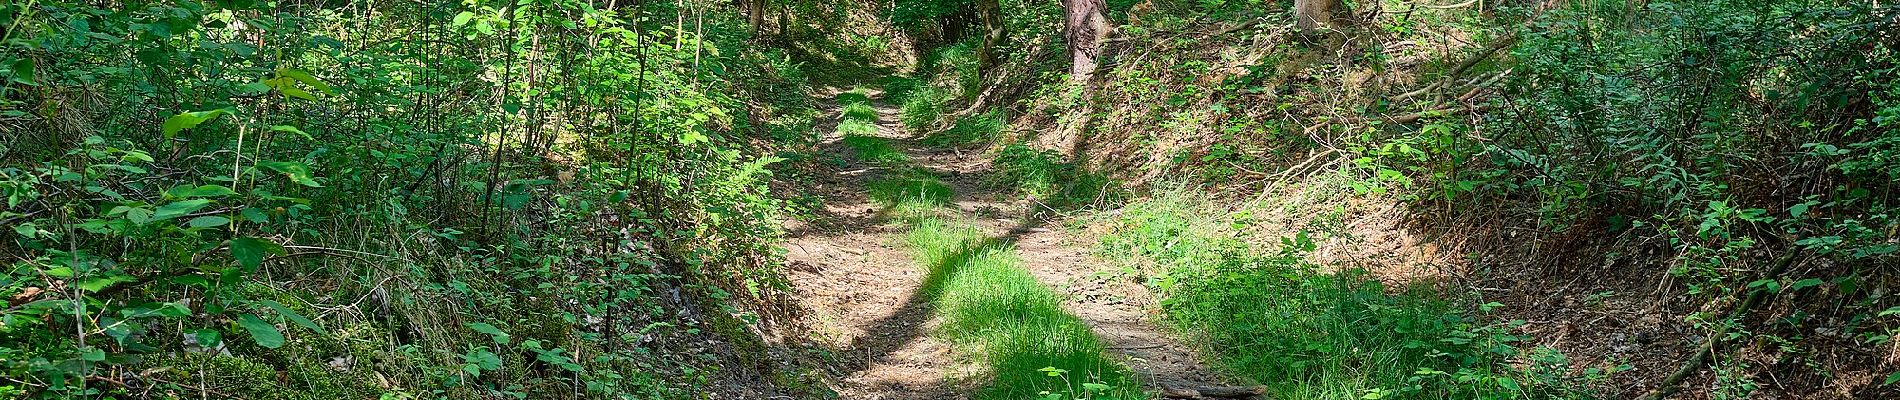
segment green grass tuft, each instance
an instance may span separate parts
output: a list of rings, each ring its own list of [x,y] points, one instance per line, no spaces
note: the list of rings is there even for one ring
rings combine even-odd
[[[885,100],[895,104],[902,104],[908,101],[911,95],[925,87],[925,82],[920,78],[901,76],[893,76],[885,79],[882,84]]]
[[[855,89],[850,91],[838,93],[835,97],[836,101],[841,105],[867,104],[871,101],[867,94],[864,93],[862,89]]]
[[[996,178],[1001,184],[1012,186],[1021,194],[1035,199],[1045,208],[1063,211],[1110,205],[1121,200],[1123,192],[1118,183],[1105,175],[1088,170],[1072,161],[1064,160],[1061,155],[1051,151],[1037,149],[1020,144],[1008,144],[1000,150],[993,161],[998,171]]]
[[[952,195],[951,189],[939,179],[925,171],[912,168],[903,168],[898,171],[873,180],[867,185],[872,199],[888,206],[925,207],[933,207],[948,203]]]
[[[837,133],[848,138],[853,136],[868,137],[877,133],[877,126],[870,122],[854,119],[846,119],[839,122],[836,128]]]
[[[878,113],[875,108],[866,103],[853,103],[843,106],[842,111],[842,117],[846,120],[856,120],[860,121],[873,122],[878,119]]]
[[[915,132],[923,132],[934,127],[941,117],[943,97],[942,92],[930,87],[924,87],[913,91],[907,96],[900,109],[900,120],[908,128]]]
[[[881,164],[902,164],[908,161],[908,157],[891,145],[887,139],[871,136],[846,134],[842,140],[843,144],[855,151],[859,159],[866,162]],[[840,123],[840,130],[845,129],[846,124]]]
[[[1001,112],[989,112],[959,118],[949,129],[926,136],[922,142],[927,145],[938,146],[966,145],[993,141],[1001,134],[1006,122]]]

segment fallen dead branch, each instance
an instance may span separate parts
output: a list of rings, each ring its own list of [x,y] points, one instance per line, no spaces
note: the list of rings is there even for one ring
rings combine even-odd
[[[1757,290],[1752,292],[1738,305],[1722,318],[1715,332],[1707,337],[1692,356],[1677,370],[1660,382],[1657,388],[1640,398],[1644,400],[1660,400],[1668,397],[1681,390],[1681,383],[1691,375],[1700,370],[1712,360],[1717,347],[1728,339],[1728,328],[1766,300],[1770,291],[1766,290]],[[1782,256],[1765,275],[1762,279],[1778,279],[1793,263],[1802,252],[1797,248]]]
[[[1164,387],[1162,393],[1164,398],[1183,399],[1235,398],[1249,398],[1267,393],[1267,386],[1257,385],[1255,386],[1205,386],[1188,388],[1180,387]]]

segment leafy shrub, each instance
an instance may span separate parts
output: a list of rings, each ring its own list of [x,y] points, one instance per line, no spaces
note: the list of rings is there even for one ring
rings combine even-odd
[[[412,398],[545,398],[672,397],[701,360],[655,358],[658,343],[718,334],[738,346],[762,343],[738,326],[732,312],[677,326],[633,323],[665,318],[678,303],[648,295],[657,288],[693,286],[684,302],[738,307],[745,302],[770,302],[788,288],[769,249],[783,206],[764,185],[777,158],[759,154],[780,144],[747,136],[760,131],[788,141],[806,140],[810,115],[804,71],[786,55],[745,45],[749,30],[728,15],[712,15],[693,49],[658,45],[650,30],[602,10],[578,2],[502,8],[481,2],[282,4],[246,1],[82,2],[0,2],[0,26],[9,26],[0,65],[0,227],[0,295],[19,303],[0,314],[0,398],[194,398],[211,389],[231,398]],[[13,148],[15,132],[33,132],[32,149]],[[670,339],[640,344],[619,339],[637,333]],[[786,110],[787,114],[743,115],[761,109]]]

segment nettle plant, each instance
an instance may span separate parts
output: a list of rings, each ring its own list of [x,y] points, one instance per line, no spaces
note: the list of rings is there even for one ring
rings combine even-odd
[[[143,355],[182,345],[200,351],[224,351],[228,337],[247,337],[242,345],[274,349],[285,345],[287,325],[324,333],[323,327],[266,294],[272,290],[249,279],[268,258],[291,256],[277,237],[294,234],[311,210],[311,200],[290,195],[299,187],[322,187],[309,166],[299,160],[275,160],[246,152],[245,141],[270,133],[311,137],[297,126],[268,124],[250,112],[276,101],[309,101],[334,90],[305,70],[279,68],[260,81],[236,86],[233,90],[257,99],[246,105],[233,105],[171,115],[160,124],[161,150],[175,154],[193,142],[232,140],[231,148],[204,156],[231,159],[196,172],[153,157],[150,144],[88,135],[69,150],[35,165],[0,168],[0,191],[8,207],[0,213],[0,224],[10,228],[0,248],[15,256],[0,275],[0,292],[11,293],[10,305],[0,317],[0,338],[23,345],[0,346],[1,369],[35,387],[76,396],[97,395],[100,390],[88,388],[86,378],[102,366],[139,362]],[[236,135],[185,139],[198,127],[215,125]],[[120,292],[148,293],[154,296],[114,296]],[[189,173],[199,179],[176,179]]]
[[[23,256],[11,262],[0,279],[0,289],[13,294],[13,305],[0,318],[0,336],[27,346],[6,347],[9,375],[29,377],[50,390],[90,396],[82,377],[101,365],[137,362],[142,354],[183,343],[211,351],[222,349],[227,335],[248,336],[250,345],[276,349],[287,342],[280,321],[321,333],[325,329],[282,303],[255,295],[268,289],[247,282],[267,258],[288,256],[274,238],[308,214],[309,200],[274,194],[274,188],[286,185],[319,186],[305,165],[294,162],[259,162],[254,166],[239,165],[232,176],[210,178],[206,183],[153,188],[155,160],[146,152],[94,136],[60,160],[34,167],[0,169],[0,186],[11,211],[0,213],[11,229],[10,246]],[[130,302],[111,295],[127,290],[171,295]]]

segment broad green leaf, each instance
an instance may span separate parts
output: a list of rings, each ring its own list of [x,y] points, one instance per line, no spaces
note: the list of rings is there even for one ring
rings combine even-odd
[[[311,87],[312,88],[327,94],[333,94],[334,90],[331,86],[314,77],[310,72],[299,69],[288,68],[277,71],[280,76],[288,77]]]
[[[236,194],[236,192],[227,187],[219,185],[203,185],[194,187],[186,185],[182,185],[168,190],[167,194],[173,197],[182,198],[193,198],[200,197],[217,198]]]
[[[27,222],[13,226],[13,230],[18,234],[28,238],[33,238],[37,236],[38,228],[33,222]]]
[[[135,224],[143,225],[151,220],[153,215],[153,211],[142,207],[130,207],[126,209],[125,214],[126,218]]]
[[[257,344],[263,347],[273,349],[281,347],[285,344],[285,338],[276,327],[252,314],[242,314],[237,323],[249,333]]]
[[[466,324],[469,328],[478,332],[490,335],[497,344],[506,344],[510,342],[511,335],[490,324],[478,322]]]
[[[125,162],[144,162],[148,163],[156,161],[150,155],[142,151],[132,150],[128,150],[123,153],[120,158],[120,161]]]
[[[1791,207],[1789,210],[1791,217],[1795,218],[1799,218],[1803,215],[1809,211],[1810,205],[1807,203],[1801,203]]]
[[[230,221],[228,218],[219,216],[204,216],[200,217],[194,218],[187,223],[188,226],[195,228],[202,228],[227,225]]]
[[[306,132],[294,126],[284,125],[273,125],[270,130],[281,132],[287,132],[297,134],[306,139],[314,140],[313,136]]]
[[[257,303],[267,306],[280,315],[299,325],[317,332],[321,334],[327,334],[327,331],[315,322],[288,308],[282,304],[271,300],[258,300]]]
[[[185,275],[172,278],[172,281],[177,284],[191,286],[207,287],[211,283],[205,278],[198,275]]]
[[[1821,285],[1823,281],[1817,278],[1809,278],[1800,280],[1788,285],[1787,290],[1790,291],[1796,291],[1805,288]]]
[[[101,349],[93,347],[89,347],[82,350],[81,359],[86,361],[97,362],[105,361],[106,357],[105,352]]]
[[[1508,390],[1521,392],[1523,389],[1515,379],[1507,376],[1499,376],[1496,378],[1499,385]]]
[[[502,361],[498,355],[485,349],[473,349],[462,357],[467,364],[479,367],[480,370],[486,370],[491,371],[500,370],[502,366]]]
[[[212,329],[197,329],[193,331],[194,337],[200,347],[209,348],[216,348],[222,340],[220,331]]]
[[[15,82],[25,85],[33,86],[37,85],[36,78],[35,66],[32,60],[27,58],[22,58],[14,62],[11,66],[11,79]]]
[[[47,269],[41,272],[49,276],[57,278],[69,278],[75,275],[71,267],[65,266],[60,266]],[[1900,310],[1900,307],[1895,307],[1894,309],[1890,309],[1890,311]],[[1885,313],[1882,314],[1884,317]]]
[[[258,96],[268,92],[272,87],[271,85],[264,82],[254,82],[239,87],[237,90],[239,95],[252,96]]]
[[[278,244],[265,240],[249,237],[241,237],[231,240],[229,247],[232,255],[246,271],[253,270],[259,266],[266,255],[273,254],[280,254],[284,251]]]
[[[474,14],[468,11],[463,11],[455,16],[452,21],[452,26],[461,26],[465,25],[473,18]]]
[[[248,207],[240,211],[245,220],[256,223],[265,223],[269,221],[269,217],[263,210],[253,207]]]
[[[1888,386],[1900,381],[1900,371],[1896,371],[1885,378],[1885,379],[1881,386]]]
[[[190,315],[190,310],[178,303],[162,302],[150,302],[138,306],[121,309],[118,314],[127,319],[155,317],[177,318]]]
[[[79,280],[76,285],[80,290],[88,292],[97,292],[118,283],[135,281],[136,279],[130,276],[116,273],[108,276],[95,276]]]
[[[312,94],[302,89],[287,85],[285,86],[279,87],[279,91],[288,97],[306,100],[314,101],[318,99]]]
[[[189,214],[203,208],[211,203],[211,200],[201,199],[186,200],[180,201],[167,204],[158,208],[151,218],[154,221],[160,221],[175,218]]]
[[[692,144],[708,142],[709,138],[702,133],[692,130],[687,130],[678,139],[680,144],[685,145],[692,145]]]
[[[163,134],[165,138],[172,138],[179,132],[186,129],[190,129],[203,123],[216,118],[228,112],[228,109],[220,109],[181,113],[165,120],[162,125]]]
[[[310,187],[324,187],[315,181],[313,173],[307,165],[296,162],[271,161],[258,162],[258,165],[269,170],[282,174],[293,182]]]
[[[1745,286],[1749,288],[1760,288],[1770,293],[1778,293],[1781,287],[1779,281],[1771,279],[1764,279],[1760,280],[1754,281]]]

